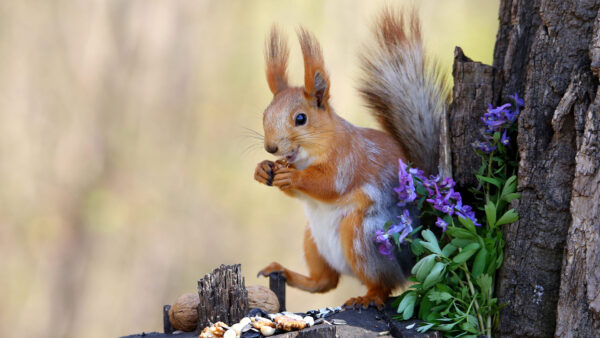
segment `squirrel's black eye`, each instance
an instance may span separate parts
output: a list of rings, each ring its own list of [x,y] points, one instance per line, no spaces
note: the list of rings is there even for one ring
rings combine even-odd
[[[305,114],[303,113],[299,113],[295,118],[295,126],[300,126],[305,124],[307,120],[307,118]]]

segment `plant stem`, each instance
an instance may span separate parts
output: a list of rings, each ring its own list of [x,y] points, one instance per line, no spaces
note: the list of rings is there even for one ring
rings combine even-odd
[[[475,308],[480,327],[481,331],[485,332],[489,331],[484,324],[483,319],[481,315],[479,305],[476,298],[474,287],[469,276],[470,274],[466,265],[466,263],[461,264],[461,268],[465,271],[465,275],[467,279],[467,283],[469,287],[469,289],[474,300]],[[491,338],[491,334],[487,337]]]
[[[487,177],[490,178],[491,178],[492,174],[492,168],[494,151],[492,151],[489,156],[489,158],[487,166]],[[486,203],[489,202],[490,188],[490,183],[486,183],[485,193]]]

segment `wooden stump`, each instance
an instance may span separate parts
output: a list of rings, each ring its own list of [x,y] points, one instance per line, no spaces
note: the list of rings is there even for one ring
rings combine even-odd
[[[286,295],[286,279],[282,272],[274,272],[269,275],[269,288],[274,292],[278,299],[280,306],[279,312],[286,311],[286,305],[285,301]]]
[[[238,322],[248,313],[248,295],[245,286],[245,280],[241,274],[241,266],[237,264],[235,265],[222,265],[210,274],[205,275],[205,277],[198,281],[198,291],[200,301],[198,307],[198,323],[197,328],[201,329],[209,325],[218,321],[222,321],[228,324]]]

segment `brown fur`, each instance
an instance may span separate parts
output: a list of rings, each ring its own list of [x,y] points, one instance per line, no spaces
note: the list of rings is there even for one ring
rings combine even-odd
[[[276,26],[273,26],[266,44],[265,55],[265,60],[267,64],[266,71],[267,82],[272,93],[275,94],[283,90],[288,87],[287,72],[287,64],[289,55],[289,51],[286,39],[281,34],[279,30]]]
[[[365,238],[363,226],[373,205],[381,206],[388,191],[373,191],[367,188],[394,185],[397,178],[394,174],[398,159],[410,160],[423,165],[425,170],[434,169],[437,135],[426,134],[417,129],[440,116],[437,110],[445,104],[432,99],[428,106],[420,107],[418,99],[396,97],[391,88],[387,88],[382,78],[385,72],[406,69],[415,73],[421,83],[410,83],[398,75],[399,84],[409,89],[421,89],[430,96],[438,92],[426,86],[440,86],[435,76],[428,78],[423,69],[401,57],[413,51],[417,57],[424,58],[419,54],[421,41],[419,23],[413,11],[406,30],[403,17],[388,10],[379,18],[376,38],[380,45],[374,57],[363,62],[368,76],[361,90],[385,131],[354,127],[336,114],[329,104],[330,80],[324,64],[321,49],[316,39],[304,29],[299,30],[298,35],[303,55],[305,68],[304,87],[289,87],[287,81],[287,46],[276,29],[272,29],[267,49],[267,80],[274,97],[264,114],[265,146],[277,147],[276,156],[290,159],[291,165],[281,166],[269,161],[259,163],[255,172],[255,179],[262,183],[275,186],[290,196],[332,207],[327,215],[334,215],[341,210],[350,210],[342,215],[337,233],[321,232],[321,228],[307,228],[304,241],[305,257],[309,272],[308,276],[294,272],[273,261],[258,274],[266,275],[275,271],[283,271],[289,285],[311,292],[324,292],[337,286],[340,273],[334,267],[342,271],[348,269],[369,289],[365,296],[348,299],[346,306],[366,306],[373,304],[380,307],[403,276],[373,269],[369,265],[380,256],[369,256],[374,247],[371,238]],[[341,248],[333,248],[333,252],[319,252],[314,234],[321,236],[338,235]],[[295,126],[295,118],[301,113],[307,116],[306,124]],[[339,265],[340,254],[347,265]],[[393,268],[400,268],[395,265],[384,265]]]

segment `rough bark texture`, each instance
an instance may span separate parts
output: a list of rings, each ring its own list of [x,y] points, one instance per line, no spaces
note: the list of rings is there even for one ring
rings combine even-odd
[[[557,311],[557,317],[556,336],[564,337],[568,336],[585,337],[597,336],[600,331],[600,271],[598,267],[600,263],[600,210],[599,206],[600,196],[600,141],[599,137],[600,127],[600,96],[597,92],[593,103],[581,118],[585,118],[585,125],[583,135],[577,139],[578,152],[576,158],[576,166],[572,192],[571,209],[573,221],[568,233],[567,246],[564,257],[559,300]],[[593,41],[590,50],[591,67],[597,77],[599,75],[600,61],[600,17],[597,16]]]
[[[501,312],[499,334],[509,336],[553,336],[555,329],[556,313],[564,246],[571,219],[570,208],[572,185],[575,170],[576,140],[583,127],[581,116],[587,109],[594,94],[596,85],[592,80],[588,51],[592,38],[594,21],[598,12],[598,0],[579,1],[502,0],[500,10],[500,26],[493,65],[499,70],[502,84],[501,99],[516,91],[525,98],[526,106],[520,117],[517,142],[520,159],[518,178],[522,198],[515,206],[521,218],[518,222],[505,228],[506,247],[504,265],[499,274],[497,287],[500,303],[508,304]]]
[[[209,325],[218,321],[222,321],[226,323],[238,323],[248,312],[248,297],[244,279],[241,274],[241,266],[237,264],[228,266],[222,265],[210,274],[205,275],[205,277],[198,281],[199,304],[198,307],[198,324],[197,329],[201,329]]]
[[[472,62],[457,48],[453,73],[455,82],[450,118],[454,178],[461,189],[477,184],[471,173],[480,165],[469,145],[478,134],[480,117],[488,102],[498,104],[506,102],[509,95],[516,92],[525,99],[525,107],[519,120],[517,145],[520,159],[518,177],[522,197],[514,206],[520,215],[519,222],[505,227],[506,246],[504,264],[497,278],[497,291],[500,303],[506,305],[501,312],[498,333],[502,336],[595,336],[600,328],[600,270],[596,268],[600,262],[598,187],[600,179],[598,141],[600,99],[596,93],[598,82],[591,71],[600,68],[600,25],[597,21],[600,0],[501,0],[499,17],[500,23],[494,55],[494,67]]]
[[[474,152],[471,144],[480,137],[481,122],[480,118],[487,109],[489,103],[493,103],[495,90],[494,83],[495,73],[493,67],[472,60],[465,56],[461,48],[457,47],[455,51],[453,69],[454,84],[453,93],[453,100],[449,110],[450,141],[452,154],[452,170],[454,179],[457,184],[457,189],[462,192],[477,185],[477,181],[473,173],[481,166],[481,160]]]

